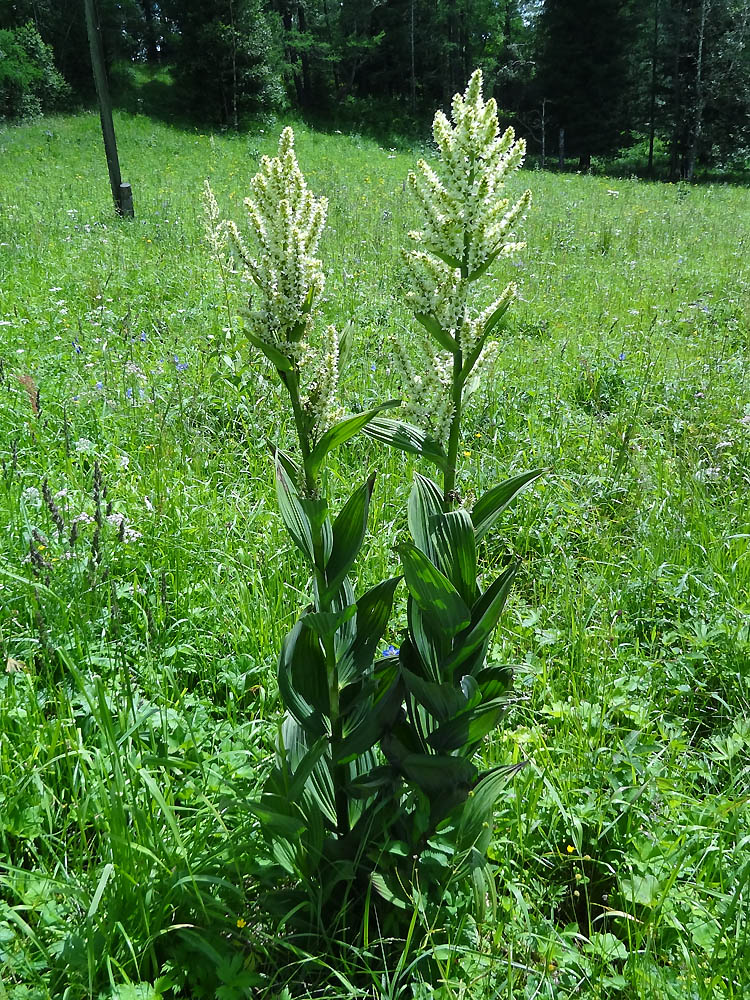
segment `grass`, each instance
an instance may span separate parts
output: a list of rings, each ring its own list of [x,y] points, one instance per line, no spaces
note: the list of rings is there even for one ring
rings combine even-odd
[[[274,151],[281,124],[271,120],[241,136],[204,134],[121,113],[116,122],[124,178],[133,184],[136,220],[116,220],[111,211],[98,120],[93,114],[54,119],[0,131],[0,959],[0,998],[273,998],[294,978],[298,995],[432,996],[411,957],[385,968],[376,942],[327,972],[323,958],[289,950],[288,966],[269,965],[272,944],[256,906],[257,832],[244,804],[260,783],[273,750],[278,705],[273,663],[282,637],[306,602],[306,582],[278,518],[264,438],[292,439],[267,368],[243,345],[238,301],[226,295],[202,241],[200,188],[209,176],[223,210],[236,215],[261,153]],[[466,423],[462,491],[478,493],[505,475],[546,464],[554,470],[505,517],[501,535],[484,546],[488,571],[513,548],[524,561],[496,646],[496,658],[516,664],[516,700],[490,753],[493,761],[531,760],[500,803],[491,851],[496,867],[497,913],[477,928],[453,926],[449,897],[443,918],[453,950],[436,950],[447,997],[741,998],[748,978],[750,614],[750,281],[747,190],[728,186],[692,187],[525,172],[536,199],[524,229],[529,248],[516,261],[522,298],[505,328],[494,377],[477,390]],[[332,202],[321,254],[328,274],[326,318],[355,321],[358,361],[342,391],[345,406],[357,409],[393,395],[388,337],[410,337],[397,252],[413,219],[403,180],[415,157],[356,136],[325,135],[297,127],[298,156],[312,189]],[[412,462],[360,437],[330,465],[340,496],[366,467],[378,470],[367,551],[359,570],[363,586],[395,571]],[[415,932],[424,951],[438,938],[417,921]],[[98,496],[104,523],[93,524]]]

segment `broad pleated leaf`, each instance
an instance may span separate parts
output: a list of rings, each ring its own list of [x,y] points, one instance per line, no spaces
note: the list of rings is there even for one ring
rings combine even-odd
[[[310,522],[300,502],[299,496],[295,485],[288,475],[283,465],[277,459],[276,466],[276,477],[277,493],[279,508],[286,527],[291,537],[300,550],[310,562],[314,562],[314,551],[312,533]]]
[[[278,371],[287,372],[291,370],[293,366],[291,360],[287,357],[273,345],[266,342],[256,335],[249,331],[245,331],[249,341],[262,352]]]
[[[491,828],[489,830],[484,824],[489,824],[494,805],[510,779],[524,767],[527,762],[517,764],[497,767],[482,777],[470,793],[462,808],[459,829],[459,845],[466,849],[475,843],[483,836],[491,835]],[[481,851],[481,846],[477,844]]]
[[[305,829],[305,823],[296,805],[283,796],[274,794],[265,793],[257,800],[249,800],[248,805],[249,809],[261,822],[265,833],[291,839],[297,838]]]
[[[286,452],[279,448],[268,438],[266,444],[275,462],[279,462],[283,467],[288,477],[293,483],[298,484],[302,481],[302,470],[293,457]]]
[[[395,590],[401,579],[400,576],[386,580],[372,588],[359,598],[356,603],[355,635],[339,656],[338,663],[339,684],[343,687],[362,674],[372,664],[377,648],[390,619]]]
[[[336,592],[357,557],[365,535],[369,505],[375,479],[374,472],[364,484],[353,493],[339,513],[333,525],[333,539],[332,550],[326,568],[327,593],[329,596]]]
[[[471,626],[455,645],[455,651],[446,664],[446,669],[452,671],[463,664],[476,652],[481,649],[492,633],[496,626],[508,596],[518,565],[514,563],[503,572],[473,606],[471,614]]]
[[[429,437],[424,431],[405,421],[376,417],[364,428],[364,434],[400,450],[420,456],[431,462],[444,472],[447,467],[447,459],[445,453],[440,444]]]
[[[485,493],[477,502],[472,511],[471,517],[474,525],[477,542],[481,539],[494,524],[498,518],[522,490],[546,472],[546,469],[537,469],[511,478],[495,486]]]
[[[360,413],[341,419],[325,432],[311,453],[308,464],[308,469],[313,477],[317,476],[319,470],[325,458],[329,451],[347,441],[365,427],[376,415],[384,410],[393,408],[400,405],[401,400],[391,399]]]
[[[419,704],[428,710],[433,717],[440,722],[445,722],[452,718],[466,708],[467,700],[463,692],[452,685],[447,683],[439,684],[419,677],[410,671],[402,667],[402,676],[407,690],[415,700]]]
[[[409,754],[401,762],[401,767],[407,779],[415,783],[429,796],[444,794],[459,788],[470,789],[477,775],[477,768],[465,758],[443,755]]]
[[[427,741],[433,749],[447,752],[464,748],[478,742],[488,733],[496,727],[507,704],[503,699],[496,699],[464,712],[442,724],[428,736]]]
[[[305,628],[301,618],[284,639],[279,659],[278,672],[279,691],[286,708],[305,729],[315,737],[323,735],[326,731],[325,712],[327,705],[327,683],[325,661],[318,637],[314,630]]]
[[[472,605],[477,597],[477,562],[475,536],[471,518],[465,510],[461,509],[444,513],[440,513],[432,517],[429,524],[432,550],[435,554],[435,561],[437,565],[452,583],[468,606]]]
[[[455,339],[444,329],[436,318],[429,314],[421,313],[414,313],[415,317],[425,329],[438,343],[443,349],[454,355],[458,353],[459,347]]]
[[[471,619],[469,609],[454,586],[414,544],[406,542],[398,547],[404,570],[404,574],[408,589],[421,610],[430,616],[442,629],[446,635],[453,636],[467,626]]]
[[[432,518],[443,514],[443,501],[442,492],[438,486],[428,478],[416,473],[414,477],[414,482],[409,496],[407,509],[409,530],[417,547],[430,558],[434,560],[435,556],[430,539],[431,532],[430,523]]]
[[[356,605],[350,605],[340,610],[329,612],[312,612],[305,615],[302,620],[306,628],[312,629],[323,639],[333,636],[345,622],[352,618],[356,613],[357,609]]]

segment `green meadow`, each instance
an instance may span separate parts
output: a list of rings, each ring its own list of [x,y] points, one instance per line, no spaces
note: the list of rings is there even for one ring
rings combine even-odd
[[[491,848],[496,899],[477,924],[456,919],[450,895],[433,925],[417,919],[398,963],[379,945],[375,928],[337,962],[303,949],[264,919],[254,882],[260,834],[246,803],[257,794],[272,760],[281,709],[275,667],[281,641],[309,600],[309,581],[280,520],[267,438],[291,448],[294,431],[269,364],[242,338],[243,293],[224,283],[205,242],[201,190],[208,177],[224,215],[237,218],[261,154],[274,152],[283,123],[270,118],[240,136],[183,130],[135,114],[115,117],[123,176],[133,187],[136,218],[117,220],[112,209],[97,115],[83,114],[0,129],[0,1000],[233,1000],[293,997],[590,998],[638,1000],[747,997],[750,969],[750,192],[740,187],[671,185],[523,169],[516,182],[535,198],[522,230],[528,248],[494,270],[487,294],[517,280],[521,296],[506,317],[494,366],[466,407],[459,489],[469,499],[505,477],[542,466],[550,471],[520,497],[479,553],[488,577],[514,552],[522,562],[493,646],[493,658],[513,665],[515,679],[505,721],[486,747],[486,765],[528,761],[497,802]],[[339,397],[352,413],[397,395],[390,341],[414,339],[399,251],[417,216],[404,178],[425,149],[385,148],[364,135],[326,134],[294,122],[300,165],[312,190],[331,201],[320,253],[326,273],[325,321],[353,324],[354,350]],[[331,495],[342,498],[372,470],[377,476],[358,579],[364,587],[397,573],[412,471],[430,469],[360,434],[328,460]],[[402,586],[386,642],[398,647],[407,609]],[[443,984],[427,986],[419,956],[433,949]]]

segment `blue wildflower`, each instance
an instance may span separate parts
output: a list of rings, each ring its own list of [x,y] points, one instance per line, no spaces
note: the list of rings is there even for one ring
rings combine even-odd
[[[103,388],[103,383],[102,381],[98,381],[96,384],[95,388],[98,390],[102,390]]]
[[[377,365],[374,363],[371,364],[371,369],[373,372],[376,371]]]
[[[140,341],[144,343],[147,341],[147,335],[145,331],[141,331],[139,338]]]
[[[620,361],[624,361],[626,357],[626,356],[625,352],[621,352],[619,355],[619,359]]]
[[[132,399],[133,395],[133,391],[132,387],[128,387],[126,390],[126,396],[128,399]]]
[[[382,652],[382,657],[393,657],[399,655],[399,649],[391,644],[389,644]]]

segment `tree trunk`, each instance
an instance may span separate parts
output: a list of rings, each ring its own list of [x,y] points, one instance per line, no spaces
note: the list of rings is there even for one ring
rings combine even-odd
[[[653,175],[653,165],[655,133],[656,92],[657,74],[658,39],[659,17],[659,0],[654,0],[654,11],[651,62],[650,108],[649,115],[649,149],[647,170],[649,175]]]
[[[560,170],[565,170],[565,129],[561,127],[559,130],[558,160]]]
[[[687,157],[686,174],[686,179],[691,182],[694,175],[698,146],[702,130],[703,116],[705,101],[703,82],[703,59],[706,21],[708,5],[708,0],[702,0],[701,7],[696,68],[695,88],[696,92],[692,135]]]
[[[677,17],[675,29],[673,69],[673,126],[670,153],[670,180],[676,180],[679,175],[680,151],[680,134],[682,123],[682,82],[680,72],[680,64],[682,52],[683,6],[682,0],[678,0],[677,9]]]

